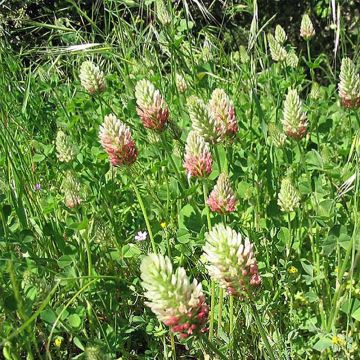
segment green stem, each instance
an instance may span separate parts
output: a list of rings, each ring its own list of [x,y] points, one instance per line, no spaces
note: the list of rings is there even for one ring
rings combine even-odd
[[[258,313],[256,306],[257,305],[252,305],[252,308],[255,322],[257,326],[261,337],[267,350],[269,356],[271,360],[275,360],[276,359],[264,329],[260,319]]]
[[[287,246],[286,253],[286,257],[288,260],[291,251],[292,243],[292,232],[291,223],[290,212],[287,216],[288,223],[289,237],[290,237],[289,241],[286,246]]]
[[[219,154],[218,149],[218,148],[216,145],[214,148],[215,155],[219,170],[219,173],[221,173],[221,163]]]
[[[206,346],[209,349],[221,359],[224,360],[228,360],[226,356],[215,346],[212,343],[206,336],[202,336],[200,337],[199,338],[200,342],[203,342]]]
[[[172,350],[172,359],[175,360],[176,360],[176,351],[175,344],[174,335],[171,331],[170,333],[171,348]]]
[[[311,55],[310,48],[310,44],[309,40],[306,41],[307,45],[307,50],[309,64],[310,62],[312,65]],[[310,72],[312,81],[314,81],[314,72],[312,68],[310,68]]]
[[[224,295],[223,292],[223,288],[220,287],[219,290],[219,305],[218,318],[218,322],[217,333],[219,337],[220,333],[222,325],[222,315],[223,299]]]
[[[143,202],[141,195],[136,185],[133,182],[133,188],[135,192],[137,199],[141,208],[146,225],[147,229],[150,239],[152,247],[153,252],[156,253],[156,247],[151,228],[147,214],[146,209]]]
[[[229,302],[229,313],[230,331],[230,335],[232,336],[234,328],[234,299],[233,295],[230,295]]]

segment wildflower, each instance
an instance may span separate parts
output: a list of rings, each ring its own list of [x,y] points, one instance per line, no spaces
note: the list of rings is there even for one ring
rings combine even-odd
[[[311,99],[316,100],[320,98],[321,94],[320,95],[321,90],[320,86],[317,82],[313,82],[312,85],[311,90],[309,96]]]
[[[281,186],[280,191],[278,195],[278,204],[283,212],[289,213],[290,212],[294,211],[299,207],[300,199],[300,198],[296,190],[292,184],[290,179],[288,178],[284,178],[281,183]]]
[[[34,187],[35,192],[36,191],[40,191],[41,189],[41,184],[40,183],[36,183]]]
[[[186,92],[187,88],[187,85],[185,80],[183,76],[179,74],[176,74],[176,86],[179,93],[183,93]]]
[[[158,19],[162,25],[166,25],[170,23],[171,22],[171,18],[169,13],[163,0],[156,0],[156,14]]]
[[[56,337],[54,341],[54,346],[58,348],[60,348],[62,344],[62,338],[60,337]]]
[[[99,346],[91,345],[92,346],[87,346],[84,351],[86,360],[101,360],[106,358],[108,358],[103,356],[103,352],[101,348]]]
[[[220,286],[226,289],[228,294],[244,297],[250,296],[250,292],[261,284],[261,278],[259,274],[256,260],[253,253],[253,247],[248,238],[243,238],[241,234],[222,224],[217,224],[211,231],[205,234],[206,242],[204,248],[204,255],[209,264],[207,268],[211,277],[215,280],[219,282]]]
[[[145,231],[144,232],[140,231],[139,231],[135,237],[135,240],[138,241],[143,241],[147,239],[147,235],[149,234]]]
[[[357,72],[354,64],[351,59],[347,58],[343,58],[341,65],[340,77],[339,90],[339,94],[341,101],[342,106],[346,108],[355,109],[360,106],[360,76]]]
[[[237,203],[235,195],[233,190],[231,184],[229,177],[223,172],[218,178],[217,182],[208,199],[207,202],[212,212],[217,212],[223,214],[235,211],[235,208]]]
[[[215,89],[212,94],[211,98],[208,105],[210,115],[215,119],[217,123],[219,128],[222,128],[221,132],[228,136],[234,136],[238,130],[238,126],[235,114],[235,110],[233,104],[228,96],[223,89]]]
[[[299,62],[299,58],[298,57],[294,51],[287,53],[286,60],[285,58],[286,64],[286,65],[290,67],[295,68],[297,67]]]
[[[105,91],[106,87],[105,79],[104,78],[104,74],[93,62],[89,61],[84,61],[81,66],[79,75],[81,84],[87,92],[91,95]]]
[[[82,200],[80,194],[81,189],[80,184],[70,171],[68,172],[65,177],[62,186],[62,190],[64,194],[64,199],[65,205],[69,208],[73,208],[81,204]]]
[[[246,49],[245,46],[241,45],[240,44],[239,52],[241,64],[242,63],[244,64],[249,62],[250,58]]]
[[[296,90],[289,88],[284,104],[284,113],[282,122],[285,132],[287,136],[295,139],[301,139],[305,135],[308,125],[306,115],[302,110],[302,103]]]
[[[336,335],[335,334],[332,338],[332,343],[333,345],[344,346],[346,345],[346,341],[343,338]]]
[[[193,130],[189,132],[185,148],[185,152],[184,167],[187,173],[188,177],[207,177],[211,173],[212,169],[212,159],[210,149],[208,145],[203,138]]]
[[[213,115],[213,113],[210,113],[208,108],[204,102],[204,101],[200,99],[195,96],[191,96],[188,100],[187,103],[189,115],[192,122],[192,128],[207,141],[211,143],[216,143],[224,134],[225,129]]]
[[[310,18],[307,14],[304,14],[302,18],[300,30],[300,36],[304,38],[304,39],[308,41],[309,40],[315,35],[315,30],[313,26],[313,24]]]
[[[293,274],[293,275],[298,273],[298,269],[294,266],[290,266],[292,267],[288,268],[288,272],[289,274]]]
[[[158,132],[162,132],[167,124],[169,115],[168,107],[164,99],[159,92],[150,81],[144,79],[137,82],[135,89],[135,93],[137,105],[137,112],[145,128],[148,128]]]
[[[287,40],[287,36],[285,31],[281,25],[277,25],[275,29],[275,39],[281,46]]]
[[[279,148],[283,147],[286,141],[286,136],[274,123],[270,123],[268,127],[269,135],[271,141],[274,145],[275,147]]]
[[[274,61],[278,62],[282,62],[286,60],[287,53],[285,49],[281,45],[274,37],[272,34],[268,34],[267,38],[268,38],[269,47],[271,56]]]
[[[132,165],[136,161],[138,153],[134,142],[132,138],[130,129],[112,114],[105,116],[103,124],[100,127],[99,136],[100,142],[102,146],[107,153],[110,161],[113,166]]]
[[[208,307],[205,302],[205,299],[201,285],[194,279],[191,284],[184,268],[180,267],[174,272],[173,267],[169,258],[159,254],[150,254],[144,258],[141,264],[141,272],[142,286],[146,290],[145,295],[149,301],[145,303],[147,304],[162,323],[170,327],[171,331],[179,334],[180,338],[186,338],[194,334],[207,331],[205,326],[208,316]]]
[[[161,222],[161,225],[160,223],[161,228],[165,229],[167,227],[167,223],[165,222]]]
[[[68,138],[63,131],[61,131],[61,130],[57,132],[56,141],[56,151],[57,151],[56,155],[59,160],[59,161],[67,163],[73,160],[75,156],[75,151],[74,147],[70,142]]]

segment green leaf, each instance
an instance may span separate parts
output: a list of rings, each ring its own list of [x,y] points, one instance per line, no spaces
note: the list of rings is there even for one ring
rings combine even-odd
[[[76,329],[80,327],[82,322],[80,316],[76,314],[73,314],[69,316],[67,320],[70,326]]]
[[[45,155],[41,154],[35,154],[33,157],[33,161],[36,162],[41,162],[45,159]]]
[[[313,349],[318,350],[316,351],[322,352],[331,346],[332,346],[332,342],[329,338],[325,337],[324,337],[320,339],[319,340],[313,347]]]

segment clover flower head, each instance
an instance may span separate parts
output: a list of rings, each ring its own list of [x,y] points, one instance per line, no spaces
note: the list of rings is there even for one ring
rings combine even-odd
[[[216,127],[220,129],[220,133],[224,136],[232,137],[236,134],[238,130],[238,126],[236,118],[234,106],[232,102],[228,96],[223,89],[216,88],[213,92],[210,100],[208,106],[209,112],[211,117],[215,119],[217,124]]]
[[[166,25],[170,23],[171,21],[171,17],[166,6],[164,1],[162,0],[156,0],[156,14],[158,19],[162,25]]]
[[[190,96],[187,101],[187,106],[191,122],[192,122],[192,128],[207,141],[211,143],[217,143],[221,138],[224,134],[224,128],[222,124],[213,116],[214,114],[210,112],[208,107],[203,100],[195,96]]]
[[[283,212],[288,213],[294,211],[299,207],[300,203],[300,198],[298,193],[294,186],[289,178],[284,178],[281,183],[280,191],[278,195],[278,204]]]
[[[90,61],[84,61],[81,66],[79,77],[82,85],[87,92],[91,95],[105,91],[106,87],[106,81],[105,83],[104,73],[100,69],[100,68]]]
[[[287,39],[287,35],[285,31],[281,25],[276,25],[275,32],[275,39],[281,46]]]
[[[101,145],[108,155],[110,162],[113,166],[132,165],[136,161],[138,153],[134,142],[132,138],[130,128],[124,124],[113,114],[105,116],[103,124],[100,126],[99,137]]]
[[[270,123],[268,127],[269,135],[269,137],[272,143],[275,147],[279,148],[283,147],[286,141],[286,136],[274,123]]]
[[[294,51],[290,51],[292,52],[287,53],[286,60],[285,58],[286,65],[292,68],[296,68],[297,67],[299,62],[299,58],[298,57]]]
[[[70,141],[69,138],[63,131],[59,130],[57,133],[56,140],[56,155],[59,161],[67,163],[73,160],[74,160],[75,154],[75,149],[73,145]]]
[[[177,73],[176,76],[176,86],[179,93],[185,93],[187,89],[187,84],[183,76],[182,75]]]
[[[234,191],[233,191],[230,180],[227,174],[223,173],[218,177],[217,183],[214,188],[210,194],[207,203],[212,211],[222,214],[230,213],[235,211],[236,206],[237,202]]]
[[[80,205],[82,201],[81,194],[81,186],[79,182],[75,177],[72,172],[68,172],[65,177],[64,179],[61,187],[64,194],[64,202],[67,207],[71,209],[76,207]]]
[[[271,57],[274,61],[278,62],[282,62],[286,60],[287,54],[287,53],[285,49],[275,38],[270,32],[267,37],[270,51]]]
[[[145,296],[148,300],[146,303],[161,322],[170,327],[171,332],[179,334],[180,338],[185,339],[192,335],[201,333],[207,331],[205,327],[208,316],[208,311],[201,285],[194,279],[191,284],[184,268],[180,267],[174,271],[170,259],[166,256],[158,254],[149,254],[143,260],[140,267],[141,273],[142,285],[145,291]]]
[[[284,104],[284,112],[282,122],[285,132],[287,136],[298,140],[302,138],[306,134],[308,124],[305,112],[303,112],[302,107],[302,103],[296,89],[289,88]]]
[[[151,129],[158,132],[162,132],[165,128],[168,122],[169,114],[167,103],[161,95],[159,90],[155,89],[154,85],[149,81],[144,79],[139,81],[138,81],[135,87],[135,94],[137,105],[137,112],[145,128]]]
[[[238,296],[244,299],[248,299],[252,297],[254,291],[261,283],[261,277],[259,273],[257,264],[253,250],[253,244],[246,238],[229,227],[222,224],[216,224],[211,231],[205,234],[206,242],[204,248],[204,256],[208,263],[207,268],[211,277],[220,284],[221,287],[225,288],[228,294]]]
[[[340,72],[339,95],[341,100],[341,104],[346,108],[355,109],[360,106],[360,76],[356,69],[355,65],[350,58],[343,58],[342,60]]]
[[[206,142],[203,137],[193,130],[189,132],[186,143],[185,150],[184,167],[187,173],[188,177],[197,177],[202,178],[206,177],[211,174],[212,168],[212,158],[209,146]]]
[[[304,39],[308,41],[309,40],[315,35],[315,30],[312,22],[309,16],[310,15],[304,14],[302,18],[300,29],[300,36],[304,38]]]

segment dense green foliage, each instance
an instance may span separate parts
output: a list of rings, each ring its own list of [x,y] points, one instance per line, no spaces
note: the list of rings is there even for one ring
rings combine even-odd
[[[15,28],[6,26],[0,48],[0,115],[0,342],[4,359],[214,359],[218,356],[233,359],[359,359],[360,284],[359,277],[359,203],[360,109],[344,107],[338,93],[341,58],[351,57],[359,74],[359,40],[356,2],[347,1],[342,10],[331,12],[331,2],[317,1],[293,14],[291,19],[281,10],[286,2],[277,1],[272,9],[259,2],[230,2],[225,6],[216,1],[207,7],[195,2],[166,2],[166,13],[159,13],[159,1],[106,1],[91,2],[57,1],[53,5],[40,1],[29,5],[28,16]],[[140,274],[140,264],[145,255],[154,251],[168,255],[175,268],[183,266],[191,279],[196,278],[202,285],[215,330],[210,343],[207,334],[185,340],[173,335],[146,305]],[[206,234],[212,226],[223,221],[253,243],[262,283],[252,298],[223,295],[217,283],[210,280],[203,252]],[[212,173],[205,179],[188,178],[183,167],[186,140],[192,125],[189,115],[189,97],[194,95],[208,102],[215,88],[224,89],[233,102],[239,128],[233,140],[210,145],[213,161]],[[99,130],[105,116],[112,113],[129,126],[138,151],[136,163],[131,167],[113,167],[99,141]],[[171,120],[162,134],[145,128],[136,112],[135,85],[143,78],[151,81],[166,100]],[[224,216],[211,212],[205,201],[222,171],[228,173],[237,201],[236,210]],[[92,60],[105,73],[106,91],[91,96],[81,84],[79,76],[81,63]],[[315,35],[308,42],[299,36],[302,13],[308,11],[315,28]],[[297,140],[283,133],[299,113],[306,113],[307,126],[303,123]],[[271,42],[278,23],[284,26],[288,38],[283,45]],[[290,88],[296,89],[303,104],[298,112],[296,100],[286,98]],[[61,151],[57,139],[61,130],[71,147]],[[177,73],[184,77],[187,89],[181,93],[176,82]],[[355,85],[356,75],[345,79],[345,92]],[[291,60],[273,61],[285,54],[294,54]],[[293,185],[293,192],[283,187],[285,177]],[[20,2],[15,2],[10,12],[18,11]],[[139,240],[139,231],[147,233],[147,239]],[[13,17],[4,23],[13,25]]]

